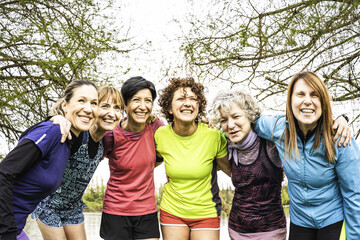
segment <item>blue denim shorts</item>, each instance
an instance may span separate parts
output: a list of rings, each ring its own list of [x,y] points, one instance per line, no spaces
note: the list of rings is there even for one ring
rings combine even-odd
[[[40,204],[31,215],[32,220],[33,219],[38,219],[43,223],[48,226],[57,228],[61,228],[65,225],[78,225],[84,223],[83,205],[73,209],[61,210],[60,210],[49,207]]]

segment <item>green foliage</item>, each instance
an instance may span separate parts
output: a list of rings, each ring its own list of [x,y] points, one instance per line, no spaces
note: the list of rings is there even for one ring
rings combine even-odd
[[[103,203],[106,187],[102,184],[98,184],[94,187],[89,187],[83,196],[83,202],[88,206],[84,208],[84,211],[102,211]]]
[[[355,106],[353,117],[357,133],[360,134],[360,109],[358,105],[360,97],[360,10],[359,1],[319,0],[281,0],[277,1],[267,0],[250,0],[240,1],[236,0],[220,1],[211,1],[207,10],[204,4],[203,14],[195,14],[191,16],[186,24],[191,24],[190,32],[184,32],[181,48],[190,67],[202,81],[214,81],[217,85],[219,80],[230,82],[232,87],[236,85],[241,88],[247,85],[260,101],[269,98],[272,103],[266,106],[278,112],[280,104],[273,105],[273,96],[282,96],[286,90],[288,82],[295,73],[306,70],[313,71],[323,78],[333,97],[334,102],[339,102],[344,105],[351,104]]]
[[[155,192],[156,197],[157,207],[160,208],[160,205],[164,190],[164,185],[162,185],[164,184],[160,185],[158,192]]]
[[[220,190],[219,195],[222,201],[222,211],[228,215],[230,214],[232,203],[234,195],[234,190],[229,187],[228,187],[225,189]]]
[[[281,190],[281,194],[282,204],[285,205],[289,205],[289,202],[290,198],[289,200],[288,189],[288,185],[284,186],[283,186]]]
[[[111,0],[66,0],[40,1],[30,0],[12,1],[6,0],[1,2],[0,7],[0,80],[1,84],[0,93],[0,133],[10,142],[15,142],[22,131],[27,127],[45,118],[53,104],[61,97],[64,89],[71,80],[78,79],[88,79],[98,83],[106,81],[102,68],[98,70],[98,65],[102,66],[106,62],[111,62],[112,55],[126,53],[134,47],[126,35],[122,39],[119,31],[121,27],[115,23],[115,16],[110,10],[114,7]]]
[[[102,211],[103,203],[106,187],[101,183],[94,186],[88,188],[83,196],[83,200],[87,206],[83,209],[86,211]],[[228,187],[220,190],[219,195],[222,201],[222,211],[227,215],[229,215],[231,209],[234,193],[234,189]],[[288,187],[287,185],[282,187],[281,196],[283,205],[289,205]],[[157,206],[159,209],[161,200],[164,190],[164,185],[160,185],[158,192],[155,193],[156,196]]]

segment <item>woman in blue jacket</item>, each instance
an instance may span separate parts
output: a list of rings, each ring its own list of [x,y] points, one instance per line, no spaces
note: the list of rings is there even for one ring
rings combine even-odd
[[[293,76],[288,88],[286,111],[286,116],[269,116],[263,115],[258,119],[255,129],[259,136],[273,141],[278,149],[288,181],[290,202],[290,240],[307,239],[321,239],[332,240],[339,239],[343,220],[345,221],[347,240],[360,240],[360,149],[353,139],[352,144],[345,147],[337,148],[333,140],[332,130],[333,120],[329,93],[323,81],[315,74],[311,72],[302,72]]]

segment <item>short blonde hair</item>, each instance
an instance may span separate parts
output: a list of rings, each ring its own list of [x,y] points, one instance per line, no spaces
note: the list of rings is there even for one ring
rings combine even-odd
[[[101,86],[98,91],[98,93],[99,103],[111,97],[114,104],[119,105],[122,112],[123,110],[124,112],[125,106],[124,101],[122,96],[119,90],[114,87],[110,86]]]

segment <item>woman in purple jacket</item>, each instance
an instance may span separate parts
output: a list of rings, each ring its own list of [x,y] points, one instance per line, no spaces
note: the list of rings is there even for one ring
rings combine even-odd
[[[59,126],[54,124],[50,121],[45,121],[37,124],[26,130],[22,135],[17,146],[10,152],[0,164],[0,240],[29,239],[23,231],[28,216],[36,207],[39,202],[57,189],[61,182],[67,161],[72,151],[71,146],[73,142],[82,131],[87,131],[95,120],[97,115],[98,95],[96,86],[92,82],[85,80],[78,80],[71,83],[67,86],[64,96],[59,102],[62,115],[70,121],[72,126],[71,128],[72,140],[65,143],[60,143],[61,135]]]

